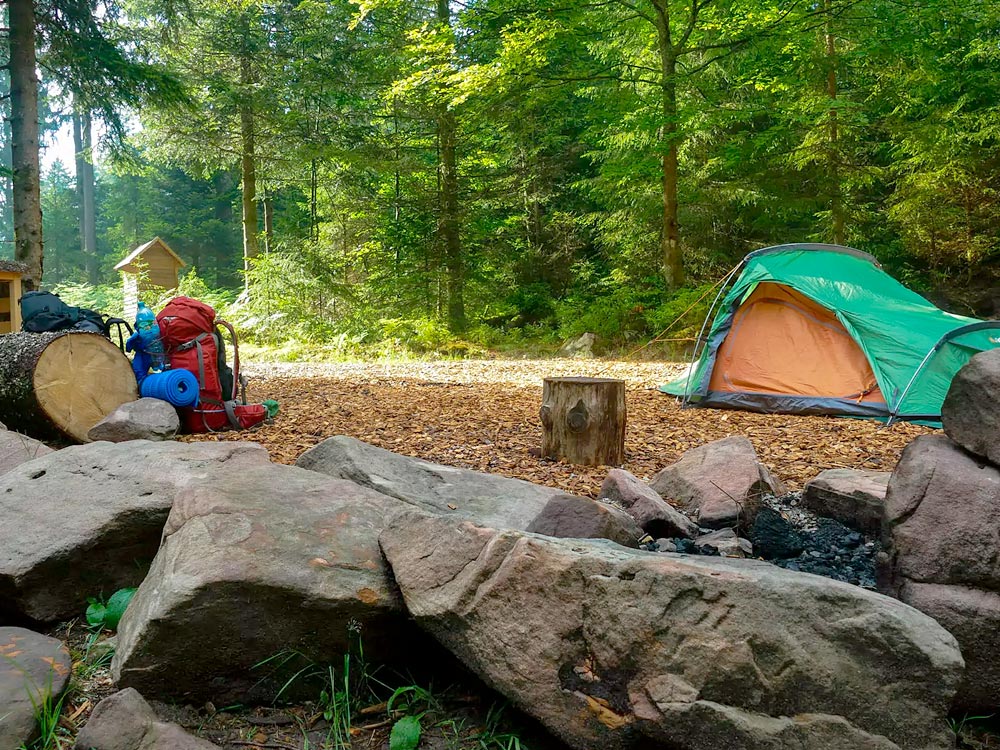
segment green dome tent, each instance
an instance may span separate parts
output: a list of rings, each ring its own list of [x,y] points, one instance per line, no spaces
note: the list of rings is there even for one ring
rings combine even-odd
[[[709,312],[691,364],[686,373],[660,390],[683,398],[685,405],[743,409],[771,413],[826,414],[912,420],[939,421],[941,405],[956,372],[976,353],[1000,346],[1000,321],[983,321],[944,312],[885,273],[874,257],[852,248],[818,244],[794,244],[766,248],[750,253],[730,275],[731,287],[724,283]]]

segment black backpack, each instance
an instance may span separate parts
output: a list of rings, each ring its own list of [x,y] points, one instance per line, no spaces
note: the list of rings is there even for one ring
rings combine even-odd
[[[22,320],[22,331],[40,333],[72,329],[99,333],[110,339],[112,327],[117,327],[119,343],[119,348],[124,348],[124,338],[121,328],[125,327],[131,336],[132,330],[126,321],[116,318],[106,318],[99,312],[66,304],[56,295],[50,292],[32,291],[24,294],[19,301]]]

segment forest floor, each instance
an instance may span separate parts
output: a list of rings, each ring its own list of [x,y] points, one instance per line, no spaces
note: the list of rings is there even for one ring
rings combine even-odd
[[[732,435],[744,435],[752,441],[762,461],[794,490],[824,470],[835,467],[891,471],[907,443],[930,428],[900,423],[888,429],[872,420],[756,414],[747,412],[679,408],[677,400],[655,390],[684,369],[680,363],[589,360],[498,360],[392,361],[380,363],[260,364],[243,366],[251,381],[247,396],[254,402],[273,397],[281,405],[277,419],[252,431],[191,437],[187,440],[252,440],[266,445],[274,461],[291,464],[305,451],[328,437],[344,434],[395,452],[432,461],[529,480],[594,498],[609,468],[573,466],[539,457],[542,434],[539,415],[543,378],[574,375],[623,378],[626,382],[628,419],[625,468],[645,480],[693,447]]]

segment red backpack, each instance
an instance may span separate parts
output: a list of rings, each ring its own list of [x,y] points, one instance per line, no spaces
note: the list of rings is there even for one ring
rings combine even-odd
[[[261,404],[246,404],[245,381],[240,375],[237,337],[231,324],[217,318],[215,310],[209,305],[188,297],[176,297],[167,304],[157,316],[161,339],[172,369],[185,369],[196,375],[199,383],[199,402],[194,406],[179,409],[184,430],[191,433],[214,432],[229,428],[244,429],[257,425],[267,418],[267,409]],[[234,353],[232,369],[227,365],[223,340],[219,325],[229,330]],[[238,392],[242,387],[242,398],[238,398]]]

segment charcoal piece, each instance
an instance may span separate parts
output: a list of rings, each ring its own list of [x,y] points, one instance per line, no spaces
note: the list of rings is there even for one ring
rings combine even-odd
[[[780,513],[769,508],[763,508],[758,513],[751,532],[751,541],[756,555],[768,560],[793,558],[800,554],[804,547],[802,536]]]

